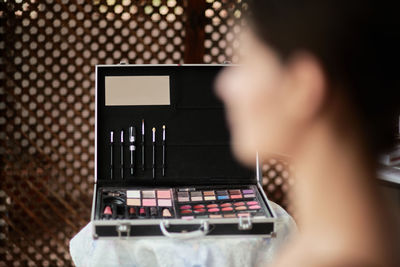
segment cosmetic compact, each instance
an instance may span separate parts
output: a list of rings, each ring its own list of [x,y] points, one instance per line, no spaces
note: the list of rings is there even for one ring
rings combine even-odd
[[[250,236],[273,236],[275,227],[275,215],[262,188],[259,158],[254,154],[254,169],[243,167],[233,156],[230,145],[230,138],[222,103],[215,95],[213,84],[218,73],[224,68],[235,68],[235,65],[96,65],[95,180],[92,212],[93,238],[137,238],[167,236],[165,237],[183,238],[207,236],[237,237]]]

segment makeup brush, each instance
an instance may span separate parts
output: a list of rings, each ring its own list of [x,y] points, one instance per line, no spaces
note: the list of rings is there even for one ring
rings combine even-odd
[[[163,125],[163,129],[162,142],[162,174],[163,178],[165,176],[166,160],[166,127],[167,126]]]
[[[142,158],[142,169],[144,172],[145,168],[145,130],[144,119],[142,119],[142,126],[141,130],[142,134],[141,143],[141,151],[142,153],[141,152]]]
[[[152,157],[152,165],[153,175],[153,179],[155,179],[156,165],[156,159],[155,152],[156,148],[155,137],[155,132],[156,130],[154,126],[152,129],[152,152],[153,150]]]
[[[112,180],[114,175],[113,174],[113,167],[114,161],[113,154],[114,154],[113,152],[114,148],[113,150],[114,144],[113,146],[114,140],[113,135],[113,131],[111,131],[110,134],[110,179]]]
[[[136,148],[135,144],[136,134],[135,127],[130,127],[129,130],[129,140],[130,144],[129,148],[130,152],[130,173],[132,177],[134,174],[135,160],[134,156]]]
[[[124,146],[124,132],[125,131],[121,130],[120,141],[120,163],[121,175],[121,179],[124,179],[124,148],[123,150]]]

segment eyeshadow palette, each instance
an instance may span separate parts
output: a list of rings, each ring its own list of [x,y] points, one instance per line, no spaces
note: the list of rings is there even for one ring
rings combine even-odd
[[[164,237],[177,238],[254,236],[269,237],[274,235],[275,225],[275,216],[261,185],[262,179],[259,158],[255,155],[255,168],[251,169],[242,166],[233,156],[230,145],[230,134],[226,123],[223,105],[215,95],[213,85],[216,77],[222,68],[235,68],[229,65],[137,65],[122,64],[118,65],[96,65],[95,139],[94,190],[92,213],[93,238],[131,238]]]
[[[249,187],[229,189],[221,188],[213,190],[209,188],[167,188],[153,189],[149,188],[135,189],[125,189],[103,188],[101,196],[101,204],[97,217],[102,220],[123,219],[156,219],[179,218],[187,220],[208,218],[215,219],[225,218],[252,217],[269,217],[267,210],[260,200],[260,196],[256,194],[257,190],[255,186],[247,186]]]

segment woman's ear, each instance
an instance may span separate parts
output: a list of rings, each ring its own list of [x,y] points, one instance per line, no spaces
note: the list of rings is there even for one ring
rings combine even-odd
[[[311,54],[299,52],[291,57],[286,63],[285,71],[284,86],[285,93],[289,94],[286,109],[288,113],[287,115],[298,122],[306,122],[316,117],[321,110],[325,98],[327,94],[326,89],[327,91],[325,74],[321,65],[317,59],[313,56]]]

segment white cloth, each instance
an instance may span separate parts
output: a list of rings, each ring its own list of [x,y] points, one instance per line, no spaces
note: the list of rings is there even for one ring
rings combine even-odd
[[[288,240],[292,233],[296,231],[296,226],[292,218],[288,215],[286,211],[275,203],[271,202],[271,206],[274,210],[277,216],[276,237],[272,238],[261,238],[257,237],[251,238],[203,238],[180,240],[162,237],[158,238],[130,240],[93,240],[92,235],[92,224],[90,223],[83,228],[70,242],[70,253],[74,262],[77,267],[106,266],[164,266],[185,267],[189,266],[193,267],[214,266],[241,266],[239,267],[265,265],[271,262],[276,254],[280,246]]]

